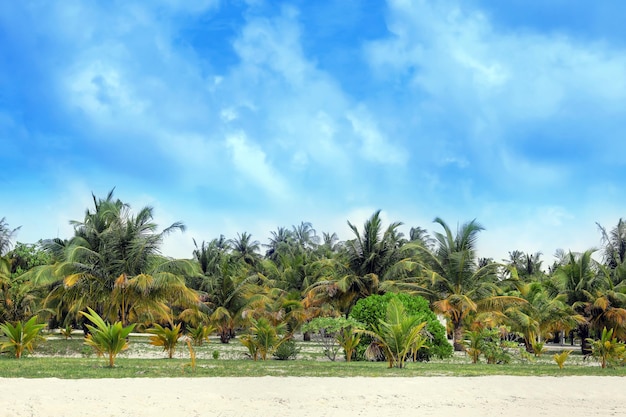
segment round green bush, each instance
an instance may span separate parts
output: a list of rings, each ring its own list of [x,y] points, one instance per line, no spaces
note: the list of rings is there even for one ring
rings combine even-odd
[[[409,295],[404,293],[387,293],[383,295],[372,295],[358,301],[349,314],[350,317],[366,325],[366,330],[373,330],[373,325],[378,324],[380,319],[384,320],[386,315],[387,305],[392,298],[397,298],[405,307],[407,314],[418,317],[419,321],[427,321],[426,331],[431,335],[427,344],[428,348],[421,349],[418,354],[418,360],[426,361],[433,357],[437,357],[442,358],[451,356],[453,352],[453,348],[446,338],[446,331],[444,327],[438,320],[435,314],[429,307],[428,301],[422,297]],[[363,337],[356,351],[357,359],[363,359],[365,350],[372,340],[370,337]]]

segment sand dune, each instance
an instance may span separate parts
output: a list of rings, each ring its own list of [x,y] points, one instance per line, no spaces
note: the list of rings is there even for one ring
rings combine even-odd
[[[231,378],[101,379],[81,380],[39,379],[12,379],[0,378],[0,416],[63,416],[68,417],[141,416],[218,416],[223,417],[256,416],[304,417],[311,416],[450,416],[565,416],[569,417],[618,416],[626,415],[626,379],[617,377],[518,377],[494,376],[490,377],[359,378],[307,378],[285,377]]]

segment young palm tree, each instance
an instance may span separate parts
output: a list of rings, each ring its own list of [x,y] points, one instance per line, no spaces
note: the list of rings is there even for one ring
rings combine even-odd
[[[163,327],[157,323],[155,323],[152,328],[146,331],[151,334],[150,339],[150,344],[161,347],[168,354],[168,358],[172,359],[178,340],[182,336],[180,323],[170,328],[168,327]]]
[[[427,323],[425,322],[420,322],[418,318],[414,316],[407,316],[404,306],[400,300],[394,298],[390,300],[387,309],[385,320],[381,320],[379,324],[375,326],[373,331],[363,330],[356,330],[357,333],[362,333],[371,336],[375,341],[373,342],[377,349],[382,350],[389,363],[390,368],[394,366],[399,368],[403,368],[406,359],[412,351],[417,351],[426,344],[426,338],[422,332]]]
[[[87,324],[86,326],[90,331],[85,340],[85,344],[92,346],[99,356],[108,355],[108,367],[114,367],[116,357],[122,351],[128,348],[128,343],[127,338],[134,328],[135,324],[124,327],[119,321],[112,324],[105,322],[92,308],[87,308],[88,312],[81,312],[82,315],[92,322],[94,326]]]
[[[8,341],[6,341],[0,345],[0,351],[3,351],[8,348],[14,352],[16,359],[20,359],[24,350],[33,351],[33,347],[36,341],[43,338],[40,336],[40,332],[45,326],[45,324],[37,324],[37,317],[36,316],[24,323],[19,321],[14,325],[7,322],[0,324],[0,331],[7,337]]]

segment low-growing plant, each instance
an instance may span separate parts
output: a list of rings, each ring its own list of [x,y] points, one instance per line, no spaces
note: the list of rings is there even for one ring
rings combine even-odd
[[[255,341],[251,334],[245,334],[239,337],[240,343],[245,346],[248,350],[248,354],[247,355],[255,361],[258,361],[259,351],[258,346]]]
[[[572,352],[572,350],[565,350],[559,353],[555,354],[554,354],[553,358],[555,362],[556,362],[559,368],[559,369],[563,369],[565,363],[569,356]]]
[[[189,327],[187,330],[188,335],[196,346],[202,346],[204,341],[209,341],[209,337],[216,329],[216,327],[212,325],[204,325],[200,324],[196,327]]]
[[[6,322],[0,325],[0,329],[4,335],[9,339],[0,345],[0,350],[3,351],[6,349],[10,350],[14,355],[16,359],[21,359],[24,350],[27,350],[32,353],[35,343],[39,340],[43,340],[43,338],[40,334],[40,332],[45,326],[45,324],[37,324],[37,317],[33,317],[25,323],[19,321],[14,325],[8,322]]]
[[[69,324],[68,323],[65,327],[60,329],[60,333],[66,340],[72,338],[73,327]]]
[[[536,356],[534,357],[539,357],[548,350],[545,347],[545,342],[536,341],[532,341],[531,343],[531,347],[532,353]]]
[[[337,332],[336,337],[337,340],[343,349],[344,350],[346,362],[350,362],[358,345],[359,345],[361,338],[360,334],[357,333],[353,327],[346,327]]]
[[[289,339],[280,344],[273,352],[273,357],[279,360],[286,360],[295,359],[299,353],[301,349],[297,345],[295,341],[291,339]]]
[[[266,360],[268,354],[272,354],[277,347],[282,343],[287,340],[280,337],[280,333],[283,327],[282,325],[276,326],[272,325],[267,318],[262,317],[257,320],[251,319],[251,326],[248,334],[244,335],[240,338],[242,344],[248,348],[251,357],[255,360],[257,360],[259,356],[262,360]]]
[[[608,329],[605,327],[602,332],[600,340],[595,340],[591,338],[585,339],[591,344],[592,356],[598,360],[602,368],[606,368],[608,366],[612,366],[625,360],[626,354],[626,346],[624,343],[618,342],[614,334],[614,329]]]
[[[518,345],[514,342],[502,339],[500,331],[497,329],[492,329],[487,335],[486,342],[483,346],[483,354],[486,358],[487,364],[508,364],[511,360],[511,355],[510,350]]]
[[[183,365],[183,374],[184,372],[186,367],[191,367],[191,371],[195,373],[196,369],[196,354],[195,350],[194,350],[190,339],[187,339],[186,342],[188,349],[190,357],[190,362],[186,364]]]
[[[106,322],[92,309],[88,307],[88,312],[81,312],[81,314],[91,321],[95,326],[86,324],[87,329],[91,332],[85,337],[85,344],[91,346],[99,356],[108,355],[108,367],[114,367],[115,359],[120,352],[128,348],[128,343],[127,338],[134,328],[135,324],[124,327],[119,321],[112,324]]]
[[[533,355],[526,349],[525,345],[523,345],[518,347],[519,351],[519,359],[522,363],[533,362],[535,359],[534,355]]]
[[[434,312],[430,309],[428,301],[420,296],[415,296],[404,293],[396,293],[388,292],[383,295],[371,295],[358,301],[351,311],[349,316],[362,324],[366,330],[373,331],[380,321],[385,319],[388,303],[393,299],[397,299],[403,304],[407,316],[417,317],[419,322],[427,322],[423,333],[426,337],[425,344],[414,356],[417,360],[427,361],[432,357],[443,358],[452,356],[453,349],[446,337],[446,329],[439,321]],[[364,334],[356,350],[356,358],[360,360],[364,359],[363,355],[367,347],[371,344],[372,338]]]
[[[148,333],[152,334],[149,339],[151,345],[162,347],[164,351],[168,353],[168,358],[172,360],[176,346],[181,335],[181,324],[179,323],[171,328],[165,327],[155,323],[153,328],[147,330]]]
[[[212,356],[214,360],[215,360],[219,359],[220,355],[220,352],[218,350],[214,350],[212,353]]]
[[[343,348],[346,355],[346,361],[350,361],[354,355],[354,351],[360,342],[361,337],[353,331],[364,326],[352,318],[338,317],[318,317],[303,326],[302,331],[305,332],[318,333],[321,337],[322,349],[325,356],[332,361],[335,361],[340,348]]]
[[[374,331],[364,330],[357,330],[357,332],[371,336],[374,340],[368,349],[371,354],[377,356],[377,352],[383,352],[389,364],[389,368],[394,367],[403,368],[407,357],[414,350],[418,350],[426,345],[426,338],[422,333],[427,323],[424,321],[420,322],[418,317],[407,315],[404,306],[400,300],[392,298],[387,305],[386,320],[380,320],[378,325],[373,327]]]
[[[482,353],[482,346],[484,343],[484,336],[481,330],[469,330],[465,332],[465,349],[471,360],[472,364],[477,364]]]
[[[465,340],[466,350],[474,365],[478,362],[481,355],[485,358],[487,364],[505,364],[510,362],[511,358],[510,350],[517,346],[514,342],[504,340],[500,329],[483,328],[478,330],[468,331],[465,332],[466,342]]]

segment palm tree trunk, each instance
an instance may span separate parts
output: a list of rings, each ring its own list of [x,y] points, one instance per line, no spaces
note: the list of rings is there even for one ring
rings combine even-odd
[[[460,320],[458,321],[453,321],[453,327],[454,325],[453,334],[453,342],[454,350],[457,351],[465,351],[465,347],[463,343],[463,327],[461,322]]]
[[[581,353],[584,355],[590,355],[592,352],[591,345],[587,339],[589,336],[589,327],[586,323],[579,326],[578,329],[579,336],[581,337]]]

